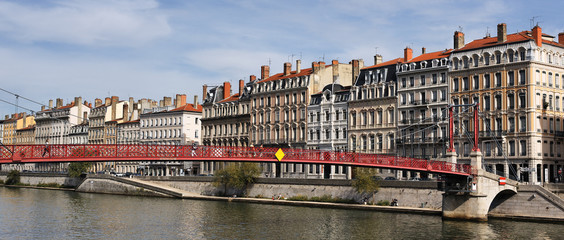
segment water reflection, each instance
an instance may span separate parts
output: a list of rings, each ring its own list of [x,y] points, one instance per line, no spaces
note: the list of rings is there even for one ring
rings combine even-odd
[[[441,239],[445,238],[468,239],[560,239],[564,236],[562,224],[550,224],[495,220],[484,223],[457,221],[444,221],[439,217],[433,216],[387,213],[363,211],[238,203],[108,195],[27,189],[0,188],[0,237],[8,239],[152,239],[366,239],[370,238],[387,239]]]

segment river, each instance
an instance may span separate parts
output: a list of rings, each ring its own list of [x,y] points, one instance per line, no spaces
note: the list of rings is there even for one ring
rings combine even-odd
[[[368,211],[302,207],[214,201],[186,200],[163,198],[81,193],[51,190],[0,187],[0,239],[7,239],[453,239],[564,239],[564,225],[560,224],[522,222],[523,221],[494,220],[484,223],[461,221],[446,221],[437,216],[391,213]]]

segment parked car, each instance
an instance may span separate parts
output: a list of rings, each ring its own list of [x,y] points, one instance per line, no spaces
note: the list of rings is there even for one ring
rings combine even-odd
[[[397,180],[397,178],[396,177],[388,176],[390,177],[387,177],[383,180]]]
[[[408,181],[422,181],[422,179],[418,177],[413,177]]]

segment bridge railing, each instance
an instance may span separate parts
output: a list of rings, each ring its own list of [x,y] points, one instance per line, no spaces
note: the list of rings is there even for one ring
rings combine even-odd
[[[70,145],[10,145],[0,149],[0,163],[72,161],[125,161],[133,159],[141,161],[145,161],[168,159],[195,160],[205,160],[260,161],[276,161],[275,154],[279,148],[256,147],[194,146],[186,145],[128,145],[124,144],[96,145]],[[450,173],[472,174],[471,166],[446,162],[404,157],[400,157],[389,155],[331,151],[296,149],[282,149],[285,155],[283,161],[294,162],[332,164],[346,164],[364,166],[387,167],[409,170],[419,170]]]

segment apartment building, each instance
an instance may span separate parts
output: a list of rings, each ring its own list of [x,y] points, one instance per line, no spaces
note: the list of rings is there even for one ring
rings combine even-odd
[[[437,160],[446,154],[448,139],[448,107],[449,101],[447,76],[450,64],[449,57],[452,49],[428,53],[423,47],[421,55],[398,65],[397,74],[398,81],[397,94],[398,98],[397,107],[399,116],[397,126],[398,130],[397,141],[397,152],[398,156],[417,158]]]
[[[396,92],[397,88],[396,69],[398,64],[410,60],[412,57],[411,49],[407,48],[405,58],[397,58],[383,63],[380,55],[375,55],[375,65],[362,68],[359,75],[351,89],[350,100],[348,104],[348,151],[354,152],[388,154],[395,154],[396,119],[397,109],[397,99]]]
[[[518,177],[526,182],[538,183],[545,182],[555,182],[558,177],[558,170],[562,168],[564,149],[563,145],[564,137],[562,125],[564,114],[564,53],[564,33],[558,34],[558,43],[553,36],[542,33],[541,27],[535,26],[532,30],[508,34],[506,24],[502,23],[497,26],[497,36],[477,39],[465,45],[463,32],[454,32],[454,49],[450,57],[452,66],[449,75],[452,104],[461,104],[480,103],[480,119],[479,128],[480,146],[484,159],[484,163],[488,170],[512,178]],[[460,107],[455,110],[455,147],[459,163],[469,163],[472,144],[466,137],[466,133],[474,128],[472,112]]]
[[[249,82],[245,84],[244,80],[239,80],[239,88],[237,93],[232,94],[230,82],[224,82],[223,85],[214,87],[209,89],[207,85],[203,85],[203,93],[205,97],[202,104],[203,108],[202,128],[203,138],[203,145],[208,146],[217,146],[248,147],[250,144],[249,134],[250,122],[250,95],[253,83],[256,81],[256,76],[251,75]],[[206,162],[201,162],[200,174],[213,174],[215,170],[223,168],[226,162],[214,162],[208,161]]]
[[[261,66],[261,79],[254,82],[250,98],[251,112],[250,142],[255,146],[305,149],[307,137],[307,108],[311,95],[320,92],[324,86],[334,83],[344,85],[351,85],[354,78],[353,73],[353,66],[358,67],[358,59],[346,65],[335,60],[332,61],[331,65],[327,65],[323,62],[313,62],[311,68],[301,69],[301,60],[297,60],[295,70],[292,72],[292,65],[288,62],[284,63],[283,72],[270,76],[270,66]],[[293,172],[301,172],[305,171],[302,165],[297,165],[297,169],[293,169],[285,163],[279,164],[263,164],[263,171],[265,175],[270,177],[279,176],[291,176]]]
[[[69,144],[70,142],[69,135],[71,127],[83,123],[88,117],[91,107],[90,103],[82,102],[82,97],[75,97],[74,101],[67,105],[63,105],[63,99],[57,99],[55,107],[53,105],[53,101],[49,100],[49,110],[42,106],[42,111],[36,113],[35,118],[36,125],[35,136],[35,144],[45,144],[48,139],[49,144]],[[65,171],[69,163],[37,163],[35,169],[38,171],[54,171],[58,172]]]
[[[318,149],[322,151],[334,151],[338,152],[347,150],[347,128],[348,102],[350,95],[350,90],[351,86],[343,86],[339,84],[331,84],[324,87],[322,91],[316,94],[311,95],[311,99],[308,108],[308,134],[307,149]],[[308,178],[350,179],[351,167],[345,166],[328,165],[316,166],[320,164],[310,164],[305,166],[304,176]]]

